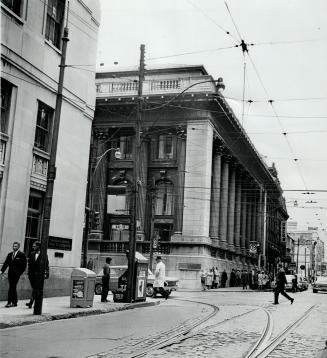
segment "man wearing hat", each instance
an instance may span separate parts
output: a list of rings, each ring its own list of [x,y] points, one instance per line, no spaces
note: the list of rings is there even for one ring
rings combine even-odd
[[[154,288],[154,298],[158,292],[166,299],[167,299],[169,295],[167,291],[164,289],[165,275],[165,265],[162,261],[161,256],[157,256],[156,259],[157,264],[156,265],[155,274],[155,278],[153,286]]]
[[[107,257],[106,260],[106,261],[103,267],[102,285],[101,302],[108,302],[107,298],[109,290],[110,272],[110,264],[112,260],[111,257]]]

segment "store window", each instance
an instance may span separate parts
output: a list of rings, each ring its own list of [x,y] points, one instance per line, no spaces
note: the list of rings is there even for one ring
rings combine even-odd
[[[46,23],[45,38],[52,43],[55,47],[60,48],[61,37],[63,29],[64,16],[65,8],[65,0],[48,0],[47,7],[47,14]]]
[[[50,150],[49,146],[50,146],[51,129],[51,125],[53,117],[54,110],[50,107],[39,101],[38,107],[37,120],[34,146],[48,153]]]
[[[25,245],[24,249],[27,254],[31,253],[32,246],[35,241],[39,240],[40,236],[41,236],[42,218],[43,201],[44,201],[43,193],[39,192],[35,190],[31,190],[29,198],[27,216],[26,226],[25,241]]]
[[[161,181],[157,186],[156,198],[155,203],[155,215],[172,215],[173,213],[174,196],[173,189],[173,184],[169,181]]]
[[[21,17],[22,13],[22,10],[23,0],[1,0],[1,3],[4,4],[4,5],[18,16]]]
[[[173,149],[174,145],[173,136],[171,135],[160,135],[159,137],[158,135],[157,149],[157,153],[156,158],[159,159],[172,159],[173,157]]]

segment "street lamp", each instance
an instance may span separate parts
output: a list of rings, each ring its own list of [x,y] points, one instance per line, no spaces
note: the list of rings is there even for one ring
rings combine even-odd
[[[91,174],[91,163],[89,163],[88,177],[86,195],[85,218],[85,223],[83,239],[83,267],[87,267],[88,244],[88,239],[90,228],[90,215],[92,215],[94,211],[93,208],[93,202],[91,192],[91,190],[93,194],[93,187],[94,177],[97,169],[99,165],[103,158],[105,158],[106,154],[114,150],[116,154],[114,154],[116,159],[120,159],[121,155],[120,148],[109,148],[97,158],[97,162]]]

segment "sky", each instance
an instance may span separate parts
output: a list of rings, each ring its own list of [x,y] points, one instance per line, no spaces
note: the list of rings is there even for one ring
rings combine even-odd
[[[258,151],[268,165],[275,163],[286,201],[290,220],[298,221],[298,228],[318,227],[321,238],[327,242],[327,75],[326,67],[327,61],[327,2],[323,0],[186,0],[101,0],[102,16],[98,43],[97,68],[111,70],[136,69],[139,62],[140,44],[145,44],[145,63],[148,68],[176,65],[203,65],[214,78],[223,77],[226,88],[224,94]],[[239,45],[243,39],[248,45],[248,52],[244,55]]]

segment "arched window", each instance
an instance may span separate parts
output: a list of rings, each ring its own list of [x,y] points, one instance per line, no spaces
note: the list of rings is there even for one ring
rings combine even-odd
[[[156,199],[155,211],[155,215],[173,215],[173,209],[174,199],[173,186],[172,182],[168,181],[162,181],[157,184]]]

